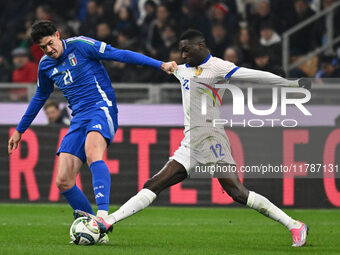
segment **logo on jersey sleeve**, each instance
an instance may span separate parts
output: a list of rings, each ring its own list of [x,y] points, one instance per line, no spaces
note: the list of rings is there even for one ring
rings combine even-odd
[[[58,69],[56,68],[54,68],[52,74],[52,76],[58,73]]]
[[[68,56],[69,61],[71,65],[72,66],[76,66],[77,62],[77,60],[74,54],[75,53],[70,53]]]

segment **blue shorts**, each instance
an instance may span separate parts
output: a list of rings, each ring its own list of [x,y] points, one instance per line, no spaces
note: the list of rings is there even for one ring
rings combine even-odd
[[[79,158],[84,162],[86,162],[85,146],[85,142],[86,138],[88,132],[92,131],[96,131],[101,133],[103,137],[107,140],[108,145],[112,142],[118,126],[117,118],[117,114],[112,107],[103,106],[90,111],[85,114],[81,115],[77,115],[72,119],[71,124],[67,133],[63,139],[61,143],[60,147],[57,152],[57,156],[62,152],[73,154]]]

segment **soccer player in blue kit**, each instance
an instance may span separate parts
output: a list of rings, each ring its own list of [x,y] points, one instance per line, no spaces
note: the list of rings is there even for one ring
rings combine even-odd
[[[32,25],[31,37],[34,42],[38,44],[45,54],[40,60],[38,72],[37,90],[15,131],[8,143],[8,153],[11,154],[17,147],[22,135],[32,122],[54,89],[54,84],[62,91],[69,104],[73,117],[69,130],[65,136],[57,153],[59,157],[56,185],[74,210],[79,209],[94,214],[92,207],[84,194],[76,185],[76,178],[83,163],[87,162],[91,170],[93,187],[98,211],[97,216],[101,217],[107,215],[109,207],[110,185],[110,173],[103,159],[103,155],[107,147],[113,140],[118,125],[117,120],[118,111],[114,92],[108,75],[100,60],[110,60],[133,64],[153,67],[171,74],[177,67],[175,62],[162,62],[135,52],[117,49],[103,42],[81,36],[62,40],[54,24],[49,21],[39,21]]]

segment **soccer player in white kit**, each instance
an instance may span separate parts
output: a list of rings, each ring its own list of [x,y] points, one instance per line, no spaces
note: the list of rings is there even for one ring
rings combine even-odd
[[[274,85],[303,87],[307,89],[311,89],[311,82],[306,79],[300,79],[296,81],[290,81],[268,72],[259,71],[235,66],[233,63],[211,56],[209,50],[206,46],[204,35],[196,30],[187,30],[180,38],[179,47],[183,59],[186,64],[178,66],[178,70],[173,73],[180,80],[182,91],[183,108],[185,117],[185,136],[179,148],[160,171],[145,183],[143,189],[130,199],[115,212],[104,218],[100,218],[85,212],[76,210],[74,214],[75,218],[86,216],[93,218],[99,223],[102,232],[106,232],[112,229],[112,225],[142,210],[151,204],[160,192],[166,188],[182,181],[188,176],[197,165],[217,165],[234,166],[235,163],[231,154],[230,145],[223,126],[219,127],[212,127],[211,119],[219,118],[220,110],[211,104],[207,104],[207,115],[201,115],[201,103],[202,93],[212,88],[214,84],[222,80],[235,80]],[[305,245],[308,232],[308,227],[303,223],[293,219],[263,196],[247,189],[240,181],[236,173],[231,172],[217,176],[219,182],[225,191],[236,201],[256,210],[262,214],[282,224],[292,233],[293,247],[299,247]],[[223,96],[224,88],[217,91],[216,102]],[[209,148],[219,143],[218,154]]]

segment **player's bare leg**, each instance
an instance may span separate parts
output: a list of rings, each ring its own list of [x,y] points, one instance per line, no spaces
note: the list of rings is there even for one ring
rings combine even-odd
[[[287,214],[277,207],[266,198],[252,191],[248,191],[246,187],[241,183],[236,173],[223,173],[224,178],[218,178],[219,181],[224,190],[232,197],[234,201],[238,202],[258,211],[262,214],[280,223],[286,227],[291,232],[293,241],[292,247],[297,247],[305,245],[306,241],[306,237],[308,233],[308,228],[305,224],[295,220],[288,216]]]
[[[94,213],[92,208],[88,200],[83,192],[77,187],[76,182],[76,178],[80,171],[80,169],[83,163],[79,158],[74,155],[67,153],[61,152],[59,155],[58,165],[57,172],[56,181],[56,185],[68,202],[73,209],[74,210],[80,209],[90,213]],[[73,241],[70,242],[73,243]]]
[[[156,174],[145,183],[143,189],[130,199],[115,212],[105,217],[99,217],[77,210],[76,210],[74,214],[75,218],[82,217],[90,217],[97,221],[98,224],[102,233],[106,233],[113,230],[113,224],[130,216],[142,210],[148,206],[152,203],[159,193],[168,187],[178,183],[182,181],[187,177],[187,173],[185,169],[181,164],[174,160],[170,160],[172,161],[167,162],[163,168]]]
[[[113,224],[126,218],[142,210],[151,204],[155,199],[159,193],[168,187],[176,184],[184,180],[187,176],[187,172],[183,165],[179,163],[175,160],[169,160],[165,165],[160,171],[145,183],[143,189],[139,191],[136,195],[131,198],[115,212],[111,214],[107,217],[105,217],[105,221],[110,224]]]
[[[107,147],[107,143],[105,139],[100,132],[92,131],[87,134],[87,135],[85,143],[85,151],[87,160],[87,164],[90,165],[94,162],[100,160],[104,159],[103,158],[104,153]]]
[[[58,188],[61,192],[68,190],[73,187],[76,183],[76,178],[79,173],[81,167],[83,163],[82,162],[79,158],[71,154],[62,152],[59,156],[58,166],[57,171],[56,184]]]
[[[170,160],[172,161],[168,161],[162,169],[145,183],[143,187],[144,189],[148,189],[155,193],[157,195],[166,188],[176,184],[182,181],[187,178],[187,172],[182,164],[179,163],[175,160]]]
[[[94,218],[97,222],[102,234],[98,242],[101,243],[108,243],[108,237],[105,233],[112,230],[112,225],[106,224],[102,217],[108,214],[109,201],[111,178],[109,171],[105,163],[102,159],[105,151],[107,147],[107,143],[105,139],[100,132],[94,131],[90,131],[87,135],[85,142],[85,152],[87,160],[87,163],[91,169],[93,186],[97,205],[98,207],[97,216],[94,215],[94,213],[90,213],[82,210],[75,210],[74,215],[75,218],[82,217],[87,217]]]
[[[246,205],[249,193],[249,192],[246,188],[240,181],[237,175],[235,174],[231,174],[234,175],[228,178],[218,178],[218,180],[223,189],[228,193],[228,195],[232,197],[234,201],[235,201],[244,205]]]
[[[96,200],[98,206],[98,210],[97,215],[101,217],[108,215],[109,194],[110,190],[111,178],[110,174],[105,163],[102,159],[107,146],[107,142],[100,132],[92,131],[87,134],[85,142],[85,151],[87,163],[91,169],[93,186],[95,192]],[[90,213],[82,210],[75,210],[74,215],[75,218],[84,217],[95,217],[94,213]],[[103,205],[104,210],[99,209],[99,205]]]
[[[79,158],[74,155],[67,153],[61,152],[59,156],[58,167],[57,171],[56,184],[58,188],[65,197],[68,202],[74,210],[76,209],[80,209],[88,212],[93,213],[92,207],[86,197],[81,190],[77,187],[76,182],[76,178],[79,173],[81,167],[83,163]]]
[[[85,151],[87,163],[91,170],[93,187],[98,208],[97,215],[101,217],[108,214],[109,202],[109,198],[111,182],[111,177],[108,168],[103,160],[103,156],[105,151],[107,147],[107,142],[100,132],[94,131],[90,131],[87,135],[85,142]]]

